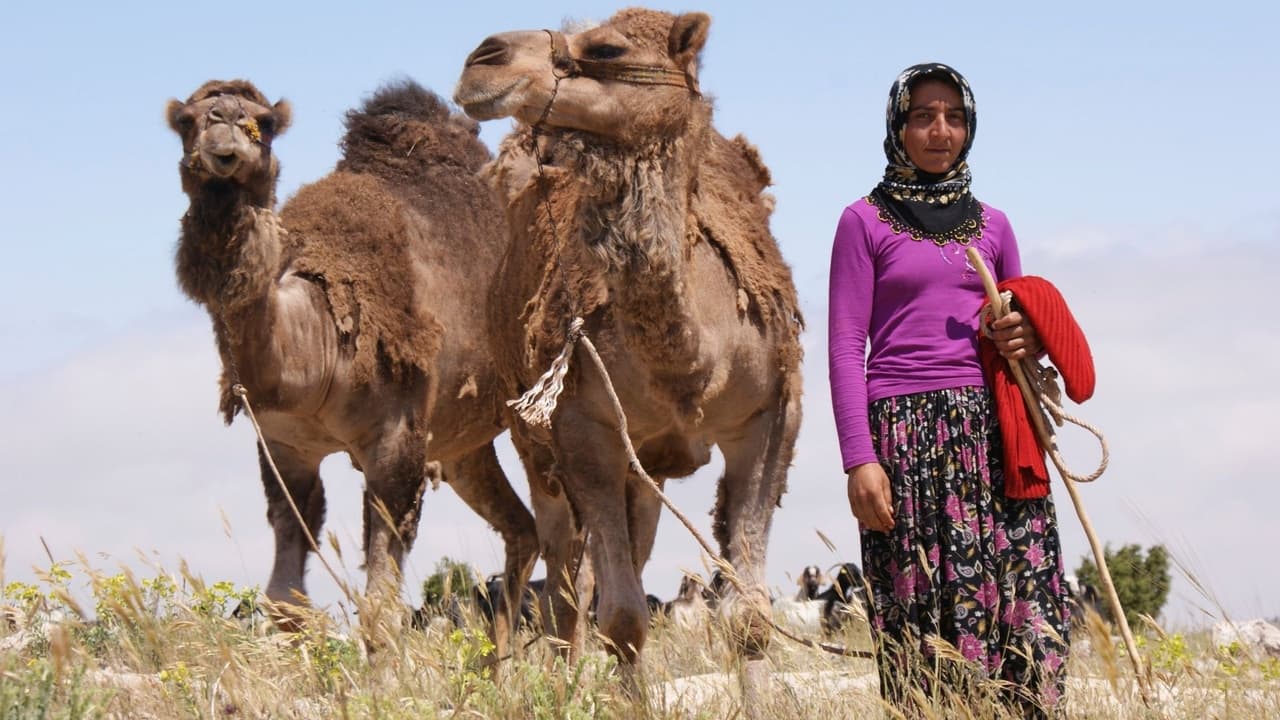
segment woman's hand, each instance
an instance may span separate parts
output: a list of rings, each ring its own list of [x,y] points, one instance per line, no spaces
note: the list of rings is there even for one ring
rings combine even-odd
[[[1018,311],[1012,311],[991,323],[991,336],[1000,354],[1008,360],[1018,360],[1024,357],[1036,357],[1044,348],[1032,324]]]
[[[847,490],[851,511],[862,527],[876,531],[887,532],[893,528],[894,522],[889,479],[880,464],[873,462],[856,466],[848,471]]]

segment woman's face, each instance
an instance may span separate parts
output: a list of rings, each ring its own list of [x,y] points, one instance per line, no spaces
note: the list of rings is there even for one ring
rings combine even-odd
[[[909,159],[919,169],[930,174],[942,174],[950,170],[964,146],[967,138],[967,127],[962,98],[959,90],[947,83],[931,79],[923,79],[911,89],[910,96],[911,103],[903,133],[903,144]]]

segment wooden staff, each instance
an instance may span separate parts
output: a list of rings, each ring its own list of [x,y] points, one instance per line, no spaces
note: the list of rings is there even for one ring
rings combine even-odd
[[[1018,361],[1006,360],[1023,397],[1041,448],[1047,451],[1064,482],[1091,547],[1111,612],[1119,627],[1135,672],[1144,704],[1151,705],[1147,676],[1106,562],[1104,552],[1086,512],[1075,482],[1056,451],[1055,436],[1044,415],[1039,398],[1032,389],[1024,371],[1023,363],[1039,364],[1032,357]],[[966,251],[969,262],[981,277],[990,305],[993,320],[1010,312],[978,250],[971,246]],[[1017,468],[1006,468],[1007,473]]]

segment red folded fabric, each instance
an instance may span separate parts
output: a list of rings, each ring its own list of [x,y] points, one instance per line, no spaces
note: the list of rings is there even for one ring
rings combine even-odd
[[[1057,288],[1045,279],[1035,276],[1024,276],[999,282],[998,289],[1012,292],[1017,307],[1034,327],[1050,360],[1062,378],[1067,396],[1076,403],[1082,403],[1093,395],[1096,377],[1091,352],[1086,339]],[[979,340],[981,362],[994,398],[1004,446],[1005,493],[1007,497],[1022,499],[1045,497],[1049,491],[1049,479],[1045,459],[1023,398],[1007,362],[996,349],[994,342],[980,333]]]

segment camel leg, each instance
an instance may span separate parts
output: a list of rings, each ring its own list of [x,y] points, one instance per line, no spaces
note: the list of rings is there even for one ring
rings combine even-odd
[[[648,440],[637,452],[642,466],[660,489],[664,489],[667,478],[688,477],[711,460],[710,446],[701,438],[672,433],[664,436]],[[635,550],[634,560],[637,573],[641,574],[652,552],[662,507],[661,499],[645,481],[632,471],[628,473],[627,501],[631,532]]]
[[[497,603],[491,634],[496,650],[496,658],[508,654],[510,639],[518,619],[521,598],[537,559],[538,539],[533,517],[513,489],[500,465],[492,441],[457,460],[445,473],[450,485],[462,500],[493,527],[503,537],[505,554],[504,579],[504,597],[494,599]]]
[[[643,570],[651,554],[654,545],[662,507],[661,499],[646,482],[633,473],[628,473],[627,490],[627,503],[629,530],[633,544],[633,565],[638,576],[643,576]],[[653,478],[660,489],[665,487],[665,478]]]
[[[266,591],[267,598],[274,603],[306,604],[305,567],[310,544],[289,502],[292,498],[313,537],[318,537],[325,517],[326,505],[324,491],[319,472],[320,458],[309,457],[289,446],[268,440],[267,448],[289,493],[287,498],[269,464],[262,445],[258,446],[261,475],[268,506],[267,517],[275,535],[275,551],[273,567]],[[283,616],[276,620],[284,625],[292,621]]]
[[[404,423],[360,453],[359,461],[365,475],[364,508],[364,546],[367,581],[366,594],[372,597],[396,598],[399,593],[403,558],[412,546],[417,533],[423,495],[426,487],[425,438],[404,427],[413,423]]]
[[[519,430],[513,428],[513,441],[524,463],[530,482],[530,494],[534,512],[540,552],[546,567],[546,581],[538,604],[544,631],[564,642],[561,647],[567,659],[573,660],[581,653],[581,639],[578,634],[580,609],[575,585],[584,548],[585,534],[579,526],[566,496],[550,451],[526,438]]]
[[[715,512],[714,529],[722,554],[732,566],[742,590],[729,586],[730,600],[721,603],[722,612],[726,614],[733,644],[744,661],[742,677],[744,708],[760,708],[767,675],[763,654],[769,642],[771,611],[764,579],[768,535],[774,510],[785,488],[787,469],[791,462],[800,416],[798,395],[782,392],[776,405],[753,417],[738,436],[720,440],[720,446],[725,459],[725,472],[719,486]]]
[[[599,594],[597,621],[599,632],[611,643],[610,651],[616,655],[627,672],[633,668],[645,642],[648,628],[648,610],[635,562],[627,504],[627,461],[618,440],[615,428],[585,416],[571,406],[562,408],[555,431],[572,427],[571,436],[557,437],[557,466],[569,496],[591,538],[593,562]]]
[[[575,569],[576,576],[573,580],[575,597],[581,599],[582,604],[575,631],[576,637],[585,638],[592,632],[595,624],[595,613],[597,606],[597,598],[594,567],[595,563],[592,559],[592,551],[590,538],[584,533],[582,534],[584,550]],[[581,648],[577,649],[579,656]]]

